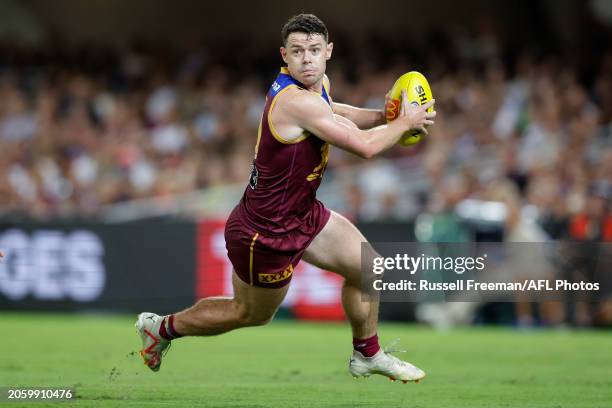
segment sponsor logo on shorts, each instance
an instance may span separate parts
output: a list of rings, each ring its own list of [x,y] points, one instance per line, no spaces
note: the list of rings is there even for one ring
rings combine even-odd
[[[260,283],[275,283],[290,278],[292,275],[294,270],[292,265],[290,264],[285,270],[280,273],[259,273],[258,275]]]

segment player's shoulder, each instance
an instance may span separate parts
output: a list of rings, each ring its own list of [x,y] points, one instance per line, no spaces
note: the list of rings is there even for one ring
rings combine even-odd
[[[318,111],[322,109],[330,108],[317,93],[298,87],[292,87],[283,94],[278,102],[279,105],[283,106],[285,111],[297,113],[304,113],[313,110]]]

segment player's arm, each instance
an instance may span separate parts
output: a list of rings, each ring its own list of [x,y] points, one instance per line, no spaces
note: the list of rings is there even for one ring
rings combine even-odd
[[[360,108],[345,104],[333,102],[333,112],[349,120],[357,125],[361,129],[370,129],[377,126],[385,124],[386,122],[385,112],[381,110]]]
[[[361,129],[370,129],[386,123],[386,119],[384,110],[358,108],[347,104],[332,102],[331,104],[333,112],[351,121]],[[331,87],[329,79],[325,74],[323,81],[329,93]],[[331,102],[331,96],[329,96]]]
[[[314,94],[306,92],[296,92],[292,97],[287,99],[283,109],[296,125],[312,133],[327,142],[364,158],[370,158],[388,149],[397,143],[402,134],[411,129],[419,129],[424,130],[424,125],[432,125],[435,112],[426,112],[427,109],[433,105],[433,101],[421,106],[413,106],[407,103],[403,104],[400,116],[391,123],[367,130],[362,130],[353,125],[346,123],[347,119],[339,121],[328,104]],[[407,97],[402,100],[407,101]]]

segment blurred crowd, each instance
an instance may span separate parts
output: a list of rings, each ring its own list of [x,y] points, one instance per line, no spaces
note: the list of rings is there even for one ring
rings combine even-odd
[[[60,53],[41,53],[10,49],[0,72],[0,211],[45,218],[61,215],[93,215],[105,205],[141,198],[172,196],[212,186],[244,180],[249,171],[253,136],[263,101],[262,87],[257,79],[232,80],[229,72],[204,66],[200,53],[190,54],[181,62],[156,50],[135,49],[122,53],[111,53],[102,49],[81,50],[68,55]],[[177,67],[168,68],[171,60]]]
[[[522,240],[521,218],[526,208],[535,213],[549,236],[612,241],[612,219],[610,203],[612,192],[612,51],[595,57],[594,75],[586,78],[580,70],[557,56],[520,49],[510,59],[497,38],[486,34],[453,37],[452,57],[392,44],[385,50],[377,40],[350,46],[348,38],[336,38],[337,52],[327,66],[334,100],[370,108],[382,108],[385,94],[400,74],[415,68],[427,74],[437,102],[438,120],[425,141],[413,148],[395,147],[378,160],[367,162],[333,148],[327,177],[334,186],[333,205],[355,220],[410,219],[422,213],[445,214],[466,198],[503,202],[509,210],[508,235]],[[165,198],[215,186],[246,183],[266,90],[281,64],[276,45],[245,60],[219,58],[202,44],[180,51],[141,46],[116,51],[94,46],[76,51],[64,49],[28,50],[4,45],[0,65],[0,213],[45,218],[70,215],[93,216],[107,205],[143,198]]]
[[[426,205],[433,213],[447,210],[466,198],[503,203],[505,208],[505,239],[519,242],[542,241],[545,233],[549,238],[569,238],[581,240],[612,240],[612,209],[609,204],[612,196],[612,54],[608,54],[602,61],[599,71],[590,88],[580,83],[577,73],[557,60],[537,62],[525,54],[517,60],[514,77],[508,79],[501,65],[494,63],[488,64],[480,77],[468,72],[440,79],[437,93],[438,109],[443,112],[424,152],[424,166],[428,178],[434,187]],[[535,232],[527,226],[530,219],[536,219],[543,228],[542,232]]]

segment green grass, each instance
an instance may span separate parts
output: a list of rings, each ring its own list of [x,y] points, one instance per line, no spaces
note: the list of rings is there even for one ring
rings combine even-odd
[[[187,338],[175,342],[158,373],[151,373],[132,352],[140,348],[131,316],[48,315],[3,313],[0,317],[0,386],[76,386],[78,400],[58,406],[102,407],[351,407],[612,407],[612,333],[591,331],[542,331],[520,332],[508,329],[486,328],[469,328],[442,333],[411,325],[381,325],[380,333],[383,344],[399,336],[408,353],[400,355],[424,369],[429,375],[420,384],[391,382],[382,377],[354,380],[347,371],[351,337],[347,324],[313,324],[282,320],[265,327],[246,329],[211,338]],[[37,403],[34,407],[55,406],[59,404]],[[0,402],[0,408],[10,404]]]

